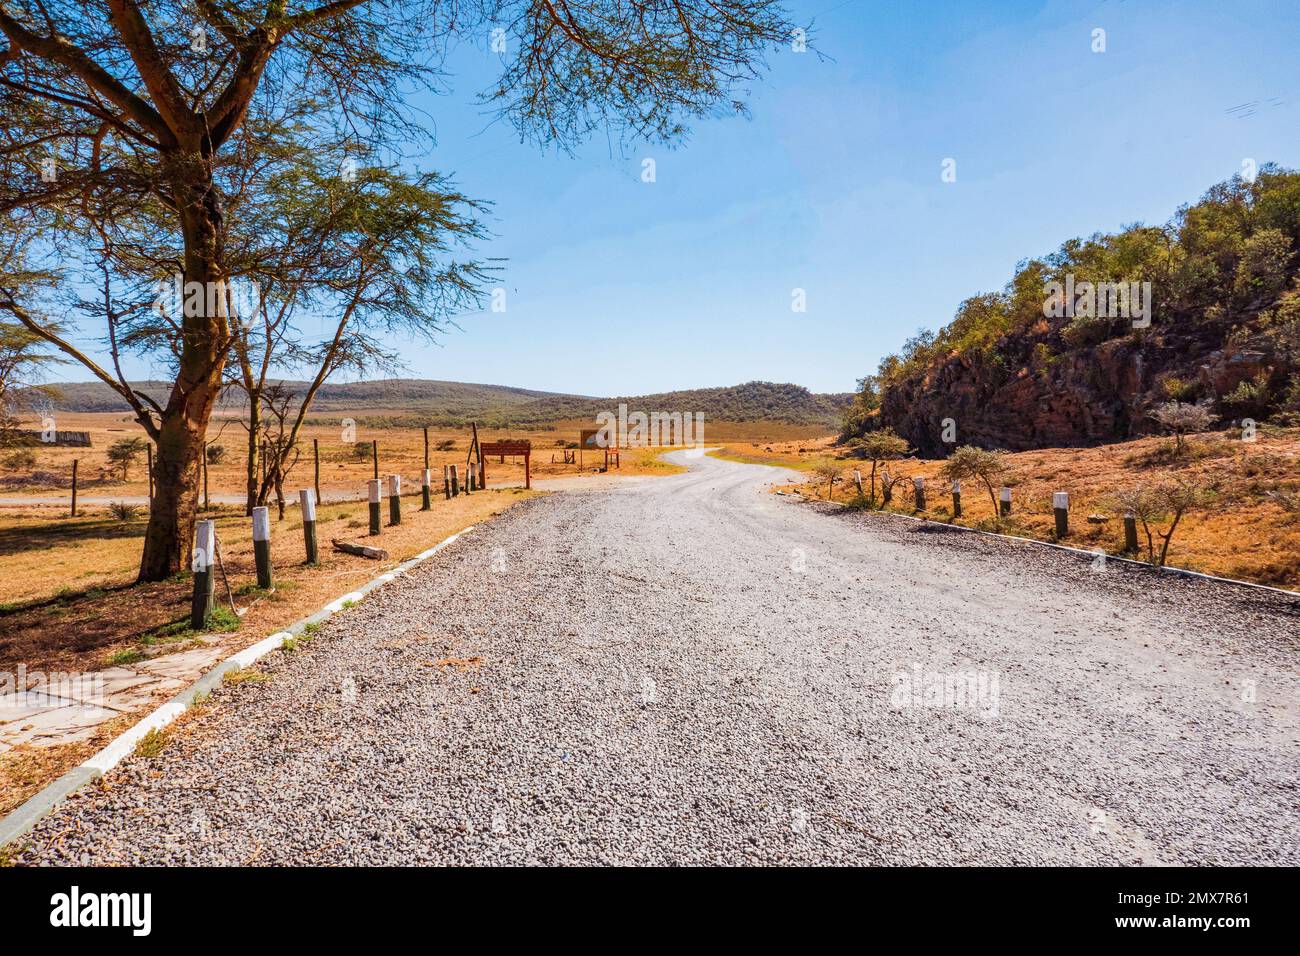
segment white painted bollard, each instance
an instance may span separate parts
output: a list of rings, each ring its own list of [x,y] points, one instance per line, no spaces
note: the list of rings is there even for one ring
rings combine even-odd
[[[431,510],[431,469],[425,468],[422,473],[422,510],[426,511]]]
[[[918,476],[913,479],[915,498],[915,511],[926,511],[925,488],[925,480],[923,476]]]
[[[958,518],[962,517],[962,508],[961,497],[962,489],[960,481],[953,481],[951,487],[951,491],[953,503],[953,517]]]
[[[205,629],[211,611],[215,586],[215,576],[212,571],[215,551],[215,522],[211,519],[198,521],[196,525],[196,534],[192,562],[192,567],[194,583],[191,613],[191,627],[198,632]]]
[[[307,564],[318,564],[318,549],[316,529],[316,504],[313,489],[303,489],[299,492]]]
[[[1003,486],[1000,490],[1000,515],[1006,516],[1011,514],[1012,494],[1011,488]]]
[[[1053,508],[1054,512],[1057,538],[1063,538],[1068,536],[1068,515],[1069,505],[1067,492],[1053,492]]]
[[[401,486],[401,475],[391,474],[388,480],[390,524],[398,526],[401,522],[401,506],[400,502]]]
[[[273,586],[269,539],[270,535],[269,508],[265,507],[255,507],[252,512],[252,531],[258,588],[269,591]]]
[[[450,471],[450,467],[448,464],[444,464],[443,468],[444,490],[446,499],[450,500],[451,496]]]
[[[368,481],[369,525],[369,532],[372,536],[380,534],[380,512],[381,490],[381,480],[376,478]]]

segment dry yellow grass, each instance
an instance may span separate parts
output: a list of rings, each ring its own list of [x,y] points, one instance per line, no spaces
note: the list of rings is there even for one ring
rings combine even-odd
[[[1170,439],[1151,438],[1084,449],[1048,449],[1010,454],[1006,484],[1013,488],[1013,514],[1006,530],[1044,540],[1055,540],[1051,495],[1057,491],[1070,492],[1070,536],[1064,543],[1118,554],[1123,548],[1121,517],[1109,499],[1120,490],[1181,478],[1211,490],[1213,504],[1184,518],[1173,540],[1168,563],[1188,569],[1291,589],[1300,589],[1300,513],[1288,509],[1269,493],[1300,494],[1300,429],[1270,429],[1251,444],[1215,432],[1195,437],[1191,454],[1176,461],[1167,455]],[[775,445],[727,444],[723,455],[810,470],[815,459],[838,453],[829,440]],[[944,461],[911,459],[890,463],[891,474],[926,478],[928,517],[950,522],[952,506],[949,485],[937,477]],[[963,484],[963,525],[987,526],[993,517],[993,504],[984,488],[969,480]],[[834,496],[841,503],[856,495],[852,477],[853,468],[862,469],[865,483],[870,464],[843,458]],[[911,482],[896,488],[895,510],[912,513]],[[798,490],[812,497],[826,498],[826,481],[810,477]],[[1106,518],[1090,524],[1088,517]]]

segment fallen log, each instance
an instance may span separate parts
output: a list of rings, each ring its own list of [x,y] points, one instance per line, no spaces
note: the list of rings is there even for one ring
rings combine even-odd
[[[383,549],[331,539],[332,547],[338,551],[374,560],[389,560],[389,553]]]

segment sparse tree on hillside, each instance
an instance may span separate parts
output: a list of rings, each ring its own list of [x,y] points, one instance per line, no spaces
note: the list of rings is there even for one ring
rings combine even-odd
[[[1151,413],[1151,417],[1168,433],[1174,435],[1174,456],[1182,456],[1186,447],[1186,439],[1188,435],[1208,430],[1216,419],[1205,405],[1170,401],[1159,406]]]
[[[827,499],[831,499],[833,495],[833,486],[841,471],[841,466],[837,460],[828,456],[823,456],[813,461],[812,470],[816,476],[827,483]]]
[[[993,510],[994,520],[1000,515],[996,490],[1008,469],[1003,452],[986,450],[967,444],[956,449],[941,468],[940,477],[949,481],[978,480],[984,485],[989,495]]]
[[[871,461],[870,484],[870,501],[873,506],[876,500],[876,479],[877,467],[883,462],[903,458],[911,453],[908,442],[890,428],[885,428],[871,432],[851,443],[851,447],[864,458]]]
[[[1165,565],[1171,541],[1183,517],[1189,512],[1202,507],[1208,503],[1211,494],[1204,488],[1185,480],[1176,480],[1167,483],[1130,489],[1115,495],[1115,503],[1118,509],[1132,513],[1140,524],[1147,540],[1149,563],[1157,567]],[[1156,536],[1163,542],[1157,554],[1154,542]],[[1167,528],[1161,529],[1160,525],[1167,522]]]

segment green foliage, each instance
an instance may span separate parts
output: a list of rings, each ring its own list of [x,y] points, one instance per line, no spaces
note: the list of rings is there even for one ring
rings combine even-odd
[[[1224,408],[1231,414],[1259,419],[1267,415],[1273,402],[1273,397],[1266,374],[1261,373],[1253,379],[1240,381],[1235,388],[1221,399]]]
[[[107,460],[120,469],[122,481],[127,481],[130,466],[135,463],[144,452],[147,446],[146,440],[139,437],[118,439],[111,445],[106,453]]]
[[[1229,322],[1234,323],[1242,348],[1253,345],[1283,354],[1292,365],[1300,364],[1300,173],[1268,163],[1249,184],[1238,177],[1211,187],[1198,202],[1182,208],[1163,226],[1130,225],[1116,233],[1067,240],[1051,255],[1022,262],[1002,291],[971,296],[961,304],[951,322],[936,332],[923,329],[907,340],[898,354],[884,357],[875,376],[870,408],[889,407],[894,391],[904,407],[910,395],[925,390],[939,366],[955,360],[1013,371],[1032,364],[1043,371],[1066,351],[1086,351],[1118,336],[1138,338],[1151,333],[1134,327],[1128,319],[1045,314],[1046,286],[1072,275],[1075,283],[1151,282],[1151,332],[1164,333],[1194,327],[1214,329],[1206,349],[1224,348]],[[856,398],[844,417],[843,436],[861,435],[876,423]],[[1280,402],[1280,395],[1243,394],[1237,397],[1262,416]],[[1193,396],[1191,385],[1165,397],[1183,401]]]
[[[977,480],[983,484],[990,497],[993,507],[993,514],[998,516],[999,510],[995,489],[1009,469],[1003,452],[982,449],[972,445],[964,445],[954,450],[941,469],[939,475],[944,480],[955,481]]]

